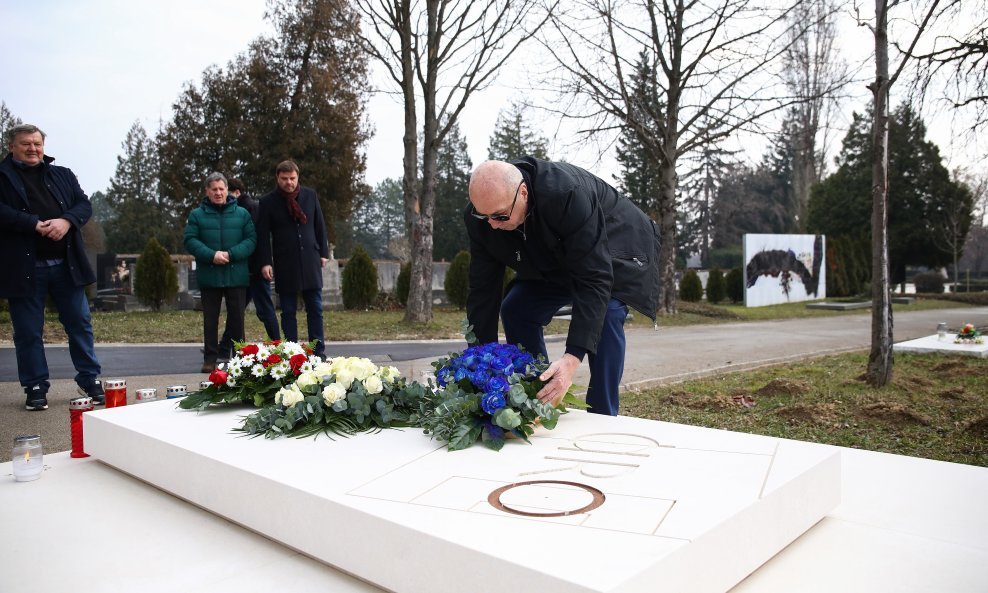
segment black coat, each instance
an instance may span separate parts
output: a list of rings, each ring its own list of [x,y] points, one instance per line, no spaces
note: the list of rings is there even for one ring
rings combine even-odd
[[[329,250],[324,220],[317,193],[312,188],[302,187],[298,199],[299,205],[308,218],[304,225],[298,224],[291,215],[286,202],[277,189],[262,197],[259,204],[257,219],[257,262],[259,266],[273,265],[275,288],[278,293],[291,293],[313,289],[321,289],[323,285],[321,258],[329,258]]]
[[[8,154],[0,163],[0,256],[3,260],[5,269],[4,280],[0,284],[0,298],[25,297],[34,294],[36,225],[40,217],[29,211],[27,194],[24,184],[13,163],[12,157]],[[67,234],[66,259],[75,286],[84,286],[96,281],[95,274],[86,255],[81,229],[92,215],[91,203],[81,188],[75,175],[70,169],[50,164],[53,158],[45,156],[43,164],[38,165],[45,168],[44,180],[48,188],[62,209],[62,217],[71,222],[71,228]]]
[[[659,272],[658,261],[659,235],[657,227],[636,205],[599,178],[576,166],[526,157],[513,163],[524,175],[528,189],[528,217],[519,231],[500,231],[491,228],[488,222],[472,217],[469,204],[464,211],[464,219],[470,239],[470,287],[467,306],[468,317],[481,344],[496,340],[505,265],[515,270],[517,279],[551,282],[570,290],[573,298],[573,313],[566,345],[596,353],[608,301],[612,296],[654,320],[659,298]]]

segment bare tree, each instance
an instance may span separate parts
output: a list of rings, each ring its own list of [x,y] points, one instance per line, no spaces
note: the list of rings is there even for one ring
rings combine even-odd
[[[930,0],[928,11],[919,23],[913,25],[914,31],[907,49],[902,55],[894,74],[890,75],[889,64],[889,9],[899,4],[902,0],[876,0],[874,24],[859,23],[872,29],[875,42],[876,79],[867,86],[873,94],[872,167],[872,337],[866,379],[871,386],[880,387],[891,381],[893,364],[893,324],[890,287],[890,274],[888,248],[888,169],[889,95],[890,89],[905,67],[911,52],[935,15],[940,0]]]
[[[556,60],[569,101],[558,110],[583,122],[582,132],[589,136],[614,133],[626,126],[634,131],[660,176],[659,221],[663,238],[659,264],[664,282],[659,312],[674,315],[677,310],[674,285],[678,180],[677,165],[679,157],[744,130],[751,131],[759,118],[795,103],[795,98],[787,96],[777,68],[793,41],[784,34],[785,19],[792,7],[766,8],[756,5],[756,0],[725,0],[714,4],[684,0],[578,0],[567,13],[554,16],[550,30],[541,41]],[[656,103],[642,102],[634,90],[633,77],[639,70],[633,61],[644,54],[653,78],[647,82],[662,99]]]
[[[541,23],[531,23],[540,7],[536,0],[509,0],[474,2],[446,0],[355,0],[364,18],[362,37],[367,51],[381,65],[400,90],[404,105],[403,166],[403,186],[406,221],[410,231],[411,273],[405,321],[425,323],[432,319],[432,256],[437,160],[439,148],[474,92],[488,85],[501,67],[531,36]],[[418,116],[419,100],[422,114],[422,178],[419,184]]]
[[[795,214],[801,228],[805,230],[810,187],[821,180],[825,167],[828,140],[827,123],[838,92],[849,83],[849,73],[846,63],[841,60],[835,47],[838,4],[835,0],[805,0],[795,6],[788,19],[790,46],[784,57],[785,64],[784,77],[791,94],[800,99],[790,110],[791,144],[793,148],[793,191],[798,210]]]

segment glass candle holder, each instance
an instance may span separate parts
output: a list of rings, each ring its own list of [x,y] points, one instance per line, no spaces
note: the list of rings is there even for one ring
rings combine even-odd
[[[187,385],[174,385],[166,387],[166,399],[172,399],[185,397],[187,394]]]
[[[136,390],[135,399],[139,402],[143,402],[155,400],[157,397],[157,392],[156,388],[145,388]]]
[[[105,407],[108,408],[127,405],[127,391],[125,379],[109,379],[104,381],[105,397],[106,398]]]
[[[939,341],[946,339],[947,333],[947,324],[942,322],[937,325],[937,336]]]
[[[15,438],[15,442],[12,452],[12,464],[15,481],[22,482],[35,480],[40,478],[43,468],[43,450],[40,435],[23,435]]]

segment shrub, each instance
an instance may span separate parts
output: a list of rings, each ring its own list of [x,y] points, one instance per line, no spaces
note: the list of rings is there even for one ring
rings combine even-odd
[[[915,276],[913,282],[918,293],[935,293],[939,294],[944,292],[944,279],[942,275],[936,272],[925,272]]]
[[[134,279],[134,289],[135,295],[140,302],[158,312],[165,303],[173,301],[178,292],[178,283],[176,269],[167,250],[158,242],[156,238],[152,237],[148,241],[143,252],[137,262]]]
[[[465,250],[457,253],[447,270],[444,282],[444,288],[447,297],[450,303],[460,309],[465,309],[469,287],[469,276],[470,254]]]
[[[739,266],[730,270],[725,279],[725,291],[728,298],[734,303],[740,303],[744,301],[744,281],[742,269]]]
[[[713,268],[728,268],[739,267],[743,265],[743,251],[741,246],[735,246],[723,248],[711,249],[709,253],[707,265]]]
[[[724,275],[720,269],[716,267],[710,270],[707,282],[706,290],[707,302],[714,304],[723,301],[726,297],[726,283]]]
[[[358,245],[354,249],[342,273],[342,282],[341,289],[344,307],[346,309],[366,309],[372,304],[378,293],[378,275],[376,267],[365,249]]]
[[[398,300],[402,307],[406,305],[410,289],[410,273],[411,263],[407,262],[401,266],[399,274],[396,280],[395,292]]]
[[[698,302],[702,299],[703,293],[703,287],[698,275],[694,269],[687,269],[681,281],[680,286],[679,298],[684,301],[689,302]]]

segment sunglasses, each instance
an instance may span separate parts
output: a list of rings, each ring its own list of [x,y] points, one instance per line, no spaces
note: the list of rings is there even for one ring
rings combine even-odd
[[[510,220],[514,208],[522,185],[524,183],[524,179],[518,186],[515,191],[511,206],[507,214],[499,214],[485,215],[477,213],[471,202],[471,209],[474,211],[470,213],[474,218],[485,221],[489,219],[500,222],[505,222]]]

